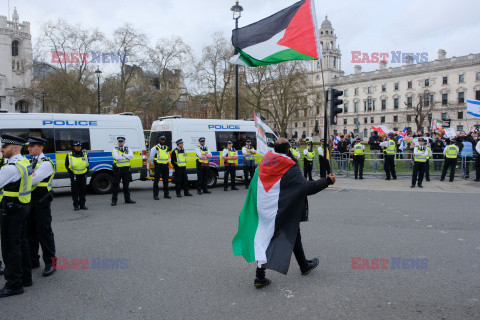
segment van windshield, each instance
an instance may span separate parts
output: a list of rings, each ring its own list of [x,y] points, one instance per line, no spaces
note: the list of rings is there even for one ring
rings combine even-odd
[[[172,132],[170,131],[154,131],[156,132],[151,132],[150,137],[150,139],[149,148],[153,148],[158,142],[158,138],[163,135],[166,137],[166,144],[171,150],[172,148]]]

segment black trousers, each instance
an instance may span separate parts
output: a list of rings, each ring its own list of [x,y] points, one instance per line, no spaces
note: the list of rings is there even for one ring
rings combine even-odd
[[[438,155],[434,155],[433,159],[434,165],[434,169],[435,171],[443,169],[442,168],[442,158]]]
[[[255,169],[256,167],[254,163],[254,160],[247,160],[245,161],[249,161],[243,166],[244,178],[245,187],[249,187],[251,179],[252,179],[255,172]]]
[[[430,181],[430,172],[429,159],[427,159],[425,167],[425,175],[426,181]]]
[[[124,198],[125,201],[131,201],[129,189],[129,184],[131,180],[131,169],[128,165],[128,167],[118,167],[114,168],[114,180],[112,197],[112,201],[116,202],[118,198],[118,194],[120,186],[120,182],[122,182]]]
[[[225,165],[224,185],[224,190],[228,189],[228,183],[229,177],[230,175],[231,187],[232,189],[235,188],[236,170],[236,166],[234,165]]]
[[[304,160],[304,168],[303,168],[305,180],[306,179],[308,178],[309,181],[313,181],[312,175],[313,165],[313,161],[309,161],[305,159]]]
[[[154,177],[153,192],[154,196],[158,196],[159,192],[159,181],[162,177],[164,196],[170,195],[169,194],[168,186],[169,182],[169,168],[168,164],[161,164],[155,163],[155,170]]]
[[[427,162],[422,162],[414,161],[413,169],[412,174],[412,186],[415,186],[418,179],[418,186],[421,186],[423,181],[424,175],[424,174],[426,171]]]
[[[455,168],[457,164],[457,158],[445,158],[441,176],[441,180],[443,180],[445,179],[448,168],[450,168],[450,172],[449,181],[453,181],[454,180],[455,172]]]
[[[54,258],[56,253],[55,247],[54,234],[51,225],[52,221],[51,208],[51,199],[46,199],[40,203],[36,202],[32,202],[31,211],[28,218],[27,229],[27,237],[29,245],[31,266],[40,266],[39,257],[39,245],[42,249],[42,256],[45,266],[52,266],[52,258]]]
[[[183,189],[185,194],[189,192],[189,186],[188,177],[186,171],[186,167],[176,167],[175,170],[175,182],[176,192],[177,194],[181,194],[181,190]]]
[[[465,177],[465,178],[469,178],[470,168],[470,162],[472,161],[472,157],[465,157],[464,169]]]
[[[478,154],[477,153],[475,162],[476,172],[476,180],[480,180],[480,155]]]
[[[329,160],[323,157],[319,157],[320,176],[320,177],[325,178],[326,178],[327,174],[330,174],[331,172],[330,164]]]
[[[395,156],[393,155],[391,155],[385,154],[384,159],[384,163],[386,175],[386,178],[390,180],[391,176],[395,179],[397,178],[395,169],[395,165],[394,160]]]
[[[84,174],[77,175],[73,174],[70,174],[71,186],[72,197],[74,206],[81,206],[85,205],[86,199],[86,181],[87,175],[86,173]]]
[[[363,178],[363,172],[365,157],[362,155],[358,155],[353,157],[354,171],[354,175],[356,180],[358,177]]]
[[[6,281],[5,286],[10,289],[20,289],[23,287],[22,282],[29,282],[32,278],[31,271],[30,254],[27,237],[27,221],[30,209],[30,204],[25,205],[17,205],[14,210],[0,213],[1,237],[1,241],[2,255],[5,266],[5,272],[4,276]]]
[[[201,163],[197,161],[197,191],[208,191],[207,183],[210,172],[210,168],[208,163]]]

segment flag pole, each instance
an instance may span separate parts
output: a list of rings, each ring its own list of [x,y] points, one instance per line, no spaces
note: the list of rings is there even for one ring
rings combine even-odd
[[[331,157],[330,146],[328,142],[328,125],[327,121],[328,117],[327,115],[328,99],[328,93],[325,89],[323,66],[321,59],[319,59],[320,61],[320,66],[322,78],[322,86],[325,97],[324,102],[324,144],[323,148],[324,152],[324,156],[326,159],[327,155],[327,144],[328,146],[328,153],[330,156],[328,160],[329,162],[331,172],[333,173],[333,169],[331,161]]]

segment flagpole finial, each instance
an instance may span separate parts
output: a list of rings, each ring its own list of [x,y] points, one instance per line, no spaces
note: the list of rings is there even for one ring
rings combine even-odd
[[[326,15],[325,17],[326,21],[328,19],[328,15]]]

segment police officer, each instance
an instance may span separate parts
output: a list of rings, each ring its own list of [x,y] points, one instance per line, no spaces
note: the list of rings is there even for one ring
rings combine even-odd
[[[380,146],[385,148],[384,151],[385,152],[384,157],[385,155],[384,164],[384,168],[386,175],[386,180],[390,180],[392,176],[395,181],[397,179],[394,160],[395,156],[396,144],[394,140],[394,136],[393,133],[389,133],[387,141],[380,143]]]
[[[224,161],[225,168],[224,183],[224,191],[228,191],[228,178],[230,175],[231,185],[231,190],[239,190],[235,187],[236,171],[236,166],[238,162],[238,154],[233,146],[233,142],[229,139],[227,142],[227,148],[223,149],[222,153],[222,157]]]
[[[422,184],[423,180],[424,174],[426,170],[427,161],[430,155],[428,148],[425,144],[425,138],[418,138],[419,146],[415,146],[413,154],[414,156],[414,162],[412,174],[412,181],[411,188],[415,188],[418,180],[418,187],[423,188]]]
[[[28,148],[29,154],[32,155],[31,164],[33,172],[32,179],[32,186],[31,211],[28,219],[27,228],[27,236],[29,244],[31,265],[33,269],[40,267],[38,251],[40,245],[42,249],[42,256],[45,266],[42,276],[46,277],[51,275],[57,270],[52,268],[52,258],[55,259],[55,247],[54,234],[51,225],[52,220],[51,209],[51,203],[53,199],[52,182],[55,172],[55,166],[52,161],[44,155],[43,150],[48,140],[39,137],[28,137]]]
[[[153,197],[155,200],[159,200],[158,193],[159,195],[159,185],[158,187],[160,177],[162,178],[163,184],[164,198],[170,199],[168,186],[169,182],[169,148],[166,144],[166,137],[163,135],[158,138],[158,144],[153,147],[150,152],[150,161],[154,164],[154,168],[155,172],[154,174]]]
[[[209,194],[212,192],[207,189],[207,182],[210,172],[209,160],[212,156],[212,155],[208,148],[205,144],[205,139],[206,138],[203,137],[199,138],[199,145],[196,149],[197,161],[196,160],[197,174],[197,191],[200,196],[203,193]]]
[[[427,158],[425,164],[425,179],[428,183],[430,180],[430,172],[429,159],[432,158],[432,155],[431,140],[426,133],[426,138],[424,138],[424,145],[427,152]],[[421,187],[421,184],[418,186]]]
[[[479,182],[480,180],[480,132],[478,132],[476,141],[475,142],[475,147],[476,155],[475,153],[476,158],[475,162],[476,172],[476,177],[474,181]]]
[[[315,156],[315,152],[312,148],[312,142],[308,141],[310,142],[307,142],[307,147],[304,151],[304,168],[303,168],[305,180],[308,176],[309,181],[314,181],[312,177],[313,164]]]
[[[129,188],[129,184],[132,178],[131,173],[131,159],[133,158],[133,154],[132,150],[125,146],[125,137],[121,136],[117,137],[118,145],[112,151],[112,156],[114,160],[113,164],[114,178],[113,191],[112,196],[112,200],[111,205],[115,206],[117,203],[120,181],[122,181],[123,188],[124,198],[126,204],[135,204],[135,201],[131,200],[130,195]]]
[[[254,175],[256,166],[255,165],[255,156],[256,152],[255,148],[251,145],[251,139],[247,139],[246,141],[246,145],[242,148],[243,160],[243,166],[244,178],[245,188],[248,189],[250,182]]]
[[[32,183],[32,169],[29,161],[19,153],[26,141],[18,136],[3,134],[1,151],[4,157],[8,159],[8,165],[4,165],[0,171],[0,212],[1,240],[2,256],[5,263],[5,270],[4,275],[6,282],[4,288],[0,290],[0,298],[16,295],[24,293],[24,287],[28,287],[33,285],[31,272],[30,255],[26,233],[27,231],[27,218],[30,211],[30,207]]]
[[[361,139],[357,138],[353,147],[354,156],[353,159],[354,169],[354,173],[355,179],[363,179],[363,171],[365,158],[364,153],[365,155],[365,146],[361,143]]]
[[[88,155],[82,149],[82,145],[80,141],[73,141],[73,151],[68,154],[65,161],[65,166],[70,175],[71,184],[71,188],[74,210],[77,211],[81,209],[85,210],[89,209],[85,206],[86,198],[86,179],[89,169],[89,162]]]
[[[183,147],[184,144],[182,138],[176,141],[177,148],[172,151],[171,156],[171,163],[175,170],[175,175],[176,197],[182,197],[181,192],[182,188],[184,191],[184,196],[193,196],[189,191],[189,186],[188,177],[186,171],[186,156]]]
[[[288,142],[290,142],[290,151],[295,160],[298,162],[298,161],[300,158],[300,153],[296,145],[296,141],[293,139],[292,139]]]
[[[449,181],[454,182],[455,170],[457,163],[457,157],[459,152],[459,148],[455,144],[455,140],[453,139],[451,140],[447,140],[448,145],[445,147],[444,152],[445,160],[444,158],[444,163],[441,176],[441,181],[444,181],[448,169],[450,166],[450,174]]]
[[[325,146],[325,140],[321,138],[320,142],[321,144],[318,148],[319,157],[320,177],[322,178],[326,178],[327,173],[329,174],[331,173],[330,162],[329,163],[330,156],[329,151],[327,146],[326,149],[326,156],[323,154],[325,154],[324,150]]]

